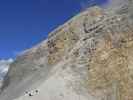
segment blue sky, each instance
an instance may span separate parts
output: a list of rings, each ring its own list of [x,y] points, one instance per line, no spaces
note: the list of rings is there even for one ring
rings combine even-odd
[[[0,59],[7,59],[13,57],[13,58],[17,56],[15,55],[26,49],[30,48],[46,38],[48,33],[50,32],[57,27],[65,22],[72,17],[78,13],[85,7],[92,4],[93,3],[89,1],[93,1],[94,4],[98,4],[100,5],[106,2],[108,0],[0,0]]]

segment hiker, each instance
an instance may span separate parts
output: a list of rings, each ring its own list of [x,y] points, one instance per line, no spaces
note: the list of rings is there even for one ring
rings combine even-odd
[[[29,95],[30,97],[33,96],[30,92]]]
[[[40,91],[37,90],[34,92],[38,93]]]

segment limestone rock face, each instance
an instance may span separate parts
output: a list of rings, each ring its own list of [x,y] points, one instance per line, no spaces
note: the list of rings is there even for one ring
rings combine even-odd
[[[66,23],[50,33],[48,39],[44,41],[38,45],[26,51],[18,57],[14,63],[12,64],[7,76],[6,75],[5,81],[2,89],[3,91],[0,96],[0,100],[55,100],[133,100],[133,76],[132,78],[133,72],[133,25],[132,20],[128,14],[122,13],[117,13],[114,11],[105,10],[98,7],[92,7],[83,12],[76,16]],[[39,89],[39,93],[31,97],[25,95],[25,91],[31,91],[35,89]]]

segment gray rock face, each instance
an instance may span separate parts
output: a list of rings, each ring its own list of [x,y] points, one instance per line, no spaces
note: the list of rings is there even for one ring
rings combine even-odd
[[[38,45],[28,50],[21,54],[11,66],[7,75],[4,82],[3,91],[0,96],[0,99],[3,100],[38,100],[132,100],[133,98],[132,94],[133,90],[132,81],[133,83],[132,74],[133,76],[132,65],[132,60],[133,36],[133,26],[132,19],[127,14],[123,13],[118,13],[114,11],[105,10],[98,7],[93,7],[81,13],[73,18],[65,24],[61,26],[57,29],[49,34],[49,38]],[[25,96],[21,98],[25,91],[33,89],[38,87],[42,91],[39,95],[32,98],[25,97]],[[130,73],[129,75],[128,70]]]

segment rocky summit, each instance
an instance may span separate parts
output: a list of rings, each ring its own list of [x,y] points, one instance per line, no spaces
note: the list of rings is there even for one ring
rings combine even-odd
[[[25,51],[17,57],[17,59],[12,63],[8,73],[5,78],[4,83],[1,89],[0,100],[133,100],[133,44],[133,30],[132,7],[132,3],[129,3],[129,6],[125,5],[125,10],[123,7],[116,10],[103,9],[99,7],[92,7],[87,9],[68,21],[63,25],[59,26],[57,29],[50,33],[48,38],[44,41],[30,49]]]

